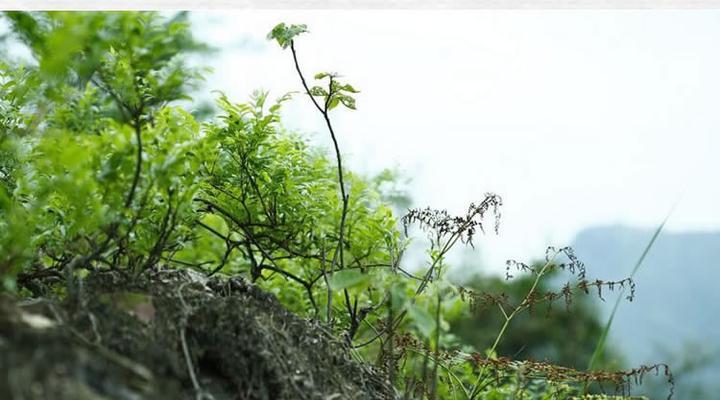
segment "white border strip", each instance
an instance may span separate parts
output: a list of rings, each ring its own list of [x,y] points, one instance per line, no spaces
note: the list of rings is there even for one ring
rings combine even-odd
[[[720,8],[720,0],[433,0],[281,0],[125,0],[110,1],[101,0],[0,0],[0,9],[5,10],[210,10],[237,9],[430,9],[601,9],[703,9]]]

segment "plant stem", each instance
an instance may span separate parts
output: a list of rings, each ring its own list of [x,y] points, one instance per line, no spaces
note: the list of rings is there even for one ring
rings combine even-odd
[[[558,253],[557,251],[545,264],[538,273],[536,278],[533,283],[533,284],[521,303],[508,315],[506,315],[504,309],[502,309],[505,320],[494,342],[489,351],[490,354],[494,354],[500,341],[514,317],[528,307],[531,301],[532,296],[536,290],[539,283],[542,277],[550,266]],[[483,366],[473,387],[470,398],[474,398],[482,388],[479,386],[482,381],[485,370],[485,366]]]
[[[139,181],[141,172],[142,164],[143,143],[142,142],[142,131],[141,124],[139,116],[135,118],[133,125],[135,132],[135,136],[137,143],[136,163],[134,175],[132,185],[129,192],[125,202],[125,208],[129,208],[132,204]]]
[[[342,209],[339,233],[338,249],[339,257],[339,265],[341,269],[344,267],[344,256],[343,252],[344,246],[344,236],[345,226],[348,209],[349,197],[346,192],[341,154],[336,135],[329,117],[329,112],[326,101],[325,107],[322,107],[312,95],[299,65],[296,51],[294,45],[294,41],[290,41],[290,46],[293,57],[295,67],[305,90],[314,105],[323,116],[333,142],[338,172],[338,180],[340,188],[340,192],[342,201]],[[328,102],[332,92],[332,83],[327,98]],[[333,263],[331,263],[331,270],[335,263],[335,257],[333,257]]]

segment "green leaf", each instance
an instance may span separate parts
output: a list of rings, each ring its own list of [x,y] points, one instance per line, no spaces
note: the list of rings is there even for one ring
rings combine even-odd
[[[270,40],[276,40],[280,46],[284,49],[288,47],[292,42],[297,35],[307,32],[307,27],[305,24],[293,25],[288,26],[284,23],[279,23],[281,24],[276,25],[272,30],[266,37]]]
[[[412,304],[408,309],[408,314],[413,321],[415,325],[424,337],[430,338],[432,334],[435,329],[435,321],[433,317],[425,310],[421,308],[416,304]]]
[[[353,110],[356,110],[355,99],[349,96],[341,95],[342,96],[338,96],[341,103],[346,107]]]
[[[324,88],[317,86],[315,86],[310,89],[309,93],[313,96],[325,97],[329,94],[327,92]]]
[[[359,90],[357,90],[352,86],[350,84],[346,84],[341,86],[341,90],[346,91],[352,93],[359,93]]]
[[[339,290],[359,286],[367,283],[370,279],[370,275],[363,273],[357,269],[347,269],[334,272],[330,280],[330,286],[335,290]]]
[[[334,96],[329,102],[328,105],[328,110],[332,110],[334,108],[339,104],[339,100],[338,98]]]
[[[315,74],[314,77],[316,80],[320,80],[326,78],[326,77],[335,78],[339,77],[340,76],[336,73],[332,72],[322,72]]]
[[[208,214],[203,215],[200,219],[201,222],[208,226],[212,228],[223,235],[228,235],[229,231],[228,225],[226,223],[223,218],[214,214]]]

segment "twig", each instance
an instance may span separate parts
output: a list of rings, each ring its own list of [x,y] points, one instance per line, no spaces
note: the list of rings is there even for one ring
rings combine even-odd
[[[301,80],[303,87],[315,106],[321,113],[325,121],[333,142],[338,170],[338,178],[342,200],[342,211],[340,224],[338,245],[339,259],[339,264],[341,268],[344,266],[344,257],[343,253],[344,243],[344,234],[346,218],[348,210],[349,197],[346,192],[341,155],[336,135],[329,117],[328,102],[332,95],[332,76],[329,92],[326,101],[325,106],[321,107],[312,95],[300,68],[296,52],[294,45],[294,41],[290,41],[290,45],[296,70]]]
[[[131,187],[126,199],[125,204],[125,208],[129,208],[132,204],[134,198],[135,192],[139,183],[140,176],[142,168],[142,157],[143,151],[142,132],[142,128],[140,119],[140,115],[139,113],[134,116],[133,126],[135,133],[135,137],[137,142],[137,146],[136,161],[135,170]]]
[[[187,317],[188,318],[190,309],[187,305],[182,294],[182,289],[190,282],[185,282],[179,286],[177,293],[179,299],[181,303],[184,314],[183,314],[181,323],[182,327],[180,330],[180,338],[183,352],[187,367],[196,395],[196,400],[210,399],[210,400],[214,399],[212,395],[204,391],[200,385],[196,376],[194,369],[186,338]]]

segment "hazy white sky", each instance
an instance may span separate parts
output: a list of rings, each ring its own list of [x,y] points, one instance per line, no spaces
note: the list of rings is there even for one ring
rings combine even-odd
[[[396,166],[413,179],[410,188],[415,204],[462,212],[470,201],[479,201],[488,190],[502,195],[505,202],[500,235],[477,238],[483,261],[499,269],[507,258],[526,259],[542,256],[547,245],[568,245],[576,232],[586,226],[616,224],[656,226],[679,199],[668,225],[672,231],[720,229],[720,167],[718,131],[720,127],[720,11],[237,11],[193,14],[198,37],[220,48],[220,52],[206,62],[215,68],[207,88],[222,90],[234,100],[243,102],[253,89],[266,89],[276,96],[301,88],[289,54],[264,37],[277,22],[306,23],[311,31],[296,41],[302,67],[308,76],[321,71],[337,71],[359,90],[357,112],[338,110],[334,115],[341,146],[352,169],[369,172]],[[306,98],[299,96],[286,109],[286,124],[330,145],[321,120]]]

